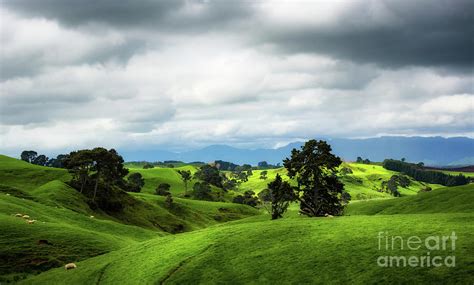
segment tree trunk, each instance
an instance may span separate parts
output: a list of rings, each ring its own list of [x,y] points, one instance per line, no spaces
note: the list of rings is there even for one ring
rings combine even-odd
[[[81,194],[83,192],[85,181],[85,179],[80,179],[82,180],[80,192]]]
[[[100,171],[98,171],[97,174],[96,182],[95,184],[93,198],[92,200],[94,203],[96,195],[98,186],[98,184],[100,177]]]

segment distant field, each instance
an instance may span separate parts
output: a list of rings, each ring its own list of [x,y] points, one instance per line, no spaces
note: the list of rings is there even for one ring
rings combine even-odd
[[[351,169],[353,173],[342,177],[342,180],[345,185],[345,189],[351,194],[353,200],[361,200],[377,198],[391,198],[392,196],[387,193],[378,192],[377,190],[381,188],[382,181],[387,180],[393,175],[398,174],[397,172],[386,170],[380,165],[352,163],[344,163],[341,167],[347,167]],[[251,190],[257,193],[267,188],[267,184],[273,180],[277,174],[282,175],[284,179],[289,180],[289,179],[286,175],[286,171],[283,167],[278,169],[268,169],[267,179],[260,179],[261,170],[254,170],[248,181],[239,185],[238,190],[240,192]],[[402,195],[415,195],[424,185],[428,185],[434,189],[440,188],[444,186],[433,184],[421,183],[410,178],[412,184],[407,188],[398,187],[398,189]]]

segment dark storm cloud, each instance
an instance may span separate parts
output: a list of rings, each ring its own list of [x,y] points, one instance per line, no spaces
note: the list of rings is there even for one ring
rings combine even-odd
[[[105,24],[116,28],[151,28],[155,30],[173,30],[190,31],[213,28],[221,28],[223,23],[243,18],[251,12],[250,5],[243,5],[237,1],[160,0],[162,1],[146,0],[139,1],[129,0],[118,1],[114,0],[104,0],[100,1],[92,0],[77,1],[73,0],[47,0],[43,1],[27,0],[7,0],[3,2],[6,7],[22,14],[29,16],[44,17],[57,20],[66,26],[75,26],[93,23]]]
[[[471,72],[474,61],[474,46],[472,38],[474,31],[474,2],[467,0],[443,1],[390,1],[360,2],[344,12],[328,25],[297,25],[265,26],[256,41],[269,41],[275,43],[285,52],[293,53],[298,52],[310,52],[327,54],[337,58],[346,59],[357,62],[369,62],[376,63],[384,67],[395,68],[406,66],[436,66],[455,67]],[[370,8],[374,3],[386,9],[384,13],[390,15],[389,17]],[[302,3],[300,9],[310,9]],[[310,8],[316,9],[317,5]]]

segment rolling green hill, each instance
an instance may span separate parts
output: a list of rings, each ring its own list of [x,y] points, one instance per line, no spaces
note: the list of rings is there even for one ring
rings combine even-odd
[[[434,191],[416,194],[423,185],[415,181],[406,189],[400,188],[404,197],[395,198],[377,191],[382,181],[397,173],[388,171],[377,165],[345,164],[353,173],[342,177],[347,189],[355,199],[348,207],[346,216],[331,218],[308,218],[298,215],[298,206],[293,204],[284,219],[272,221],[264,211],[238,204],[192,200],[179,198],[184,192],[184,186],[174,168],[130,169],[143,174],[146,184],[142,193],[131,193],[126,197],[124,210],[114,214],[91,209],[83,196],[65,183],[70,175],[64,170],[36,166],[4,156],[0,157],[0,283],[13,280],[25,284],[149,284],[228,283],[237,284],[256,283],[261,284],[280,283],[409,283],[449,281],[453,283],[474,283],[471,272],[474,265],[474,185],[443,187],[431,185]],[[386,232],[406,239],[414,235],[424,238],[437,234],[449,235],[454,231],[458,238],[454,254],[457,259],[456,268],[430,267],[385,268],[377,266],[377,259],[381,254],[423,256],[427,250],[396,249],[382,254],[378,248],[378,232]],[[285,169],[268,170],[268,180],[259,179],[260,171],[255,171],[248,181],[240,185],[238,191],[252,190],[259,193],[277,173],[284,175]],[[164,182],[171,184],[174,202],[172,208],[165,206],[165,197],[152,194],[157,184]],[[32,225],[14,214],[26,214],[37,221]],[[63,264],[74,261],[79,268],[69,271],[64,270]],[[432,254],[447,255],[445,251],[436,251]],[[195,166],[182,166],[194,172]],[[390,198],[361,201],[370,198]]]
[[[0,160],[0,223],[2,230],[0,234],[0,280],[11,280],[17,276],[39,272],[68,262],[81,260],[117,249],[158,236],[166,235],[170,232],[181,232],[199,229],[212,225],[257,214],[258,211],[248,206],[236,204],[213,203],[202,201],[191,201],[175,198],[171,209],[164,206],[164,197],[146,194],[136,194],[127,198],[123,211],[112,213],[106,213],[97,209],[92,210],[83,196],[63,182],[70,177],[65,170],[37,166],[1,155]],[[15,217],[16,214],[27,215],[37,221],[33,224],[28,224],[26,219]]]
[[[154,239],[78,263],[78,270],[66,271],[60,267],[26,280],[23,284],[79,284],[83,283],[122,284],[152,283],[183,284],[204,282],[209,284],[222,283],[242,284],[249,283],[267,284],[276,283],[320,284],[335,283],[379,283],[383,282],[400,283],[473,283],[474,277],[471,273],[474,262],[474,232],[472,199],[460,199],[465,207],[451,208],[460,201],[454,198],[445,204],[446,210],[428,214],[406,214],[403,207],[413,209],[424,209],[436,202],[440,202],[451,190],[468,192],[464,198],[472,197],[473,185],[462,188],[438,190],[422,195],[425,202],[408,199],[394,199],[390,213],[372,216],[356,215],[333,218],[315,218],[293,217],[275,221],[264,220],[262,216],[216,226],[200,231]],[[457,259],[456,268],[442,267],[381,267],[376,264],[380,255],[401,256],[426,256],[425,250],[412,250],[396,248],[392,250],[379,250],[378,239],[379,232],[396,235],[406,239],[412,235],[424,239],[435,234],[449,235],[454,231],[457,236],[455,252],[439,250],[431,253],[443,256],[454,254]],[[123,280],[120,273],[127,269],[127,279]],[[370,204],[376,201],[360,202]]]
[[[155,193],[155,190],[160,183],[167,183],[171,185],[170,192],[174,195],[179,195],[184,193],[185,189],[184,184],[181,179],[179,173],[178,175],[177,170],[189,170],[193,175],[198,169],[194,166],[184,166],[180,167],[173,168],[161,167],[157,167],[149,169],[135,168],[129,168],[130,173],[139,172],[145,180],[145,185],[142,189],[142,192],[153,194]],[[188,190],[190,191],[196,181],[193,178],[188,184]]]
[[[474,213],[474,207],[470,201],[474,201],[474,184],[464,185],[465,186],[447,187],[442,188],[429,192],[419,193],[418,195],[408,196],[399,198],[368,201],[359,201],[351,203],[347,209],[347,214],[352,215],[399,214],[454,213]]]

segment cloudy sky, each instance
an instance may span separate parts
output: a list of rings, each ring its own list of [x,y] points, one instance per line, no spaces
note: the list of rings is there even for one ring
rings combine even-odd
[[[274,147],[293,141],[314,137],[372,137],[384,135],[408,135],[474,136],[473,46],[474,24],[474,4],[470,0],[420,1],[380,0],[368,1],[187,1],[43,0],[1,0],[0,152],[11,155],[27,147],[48,153],[100,145],[122,149],[153,148],[179,150],[220,143],[244,147]]]

